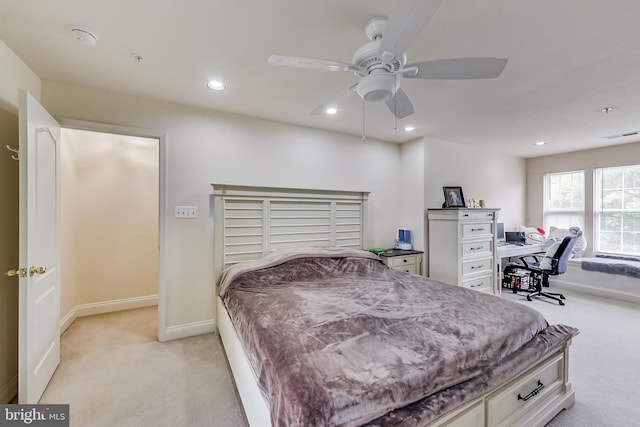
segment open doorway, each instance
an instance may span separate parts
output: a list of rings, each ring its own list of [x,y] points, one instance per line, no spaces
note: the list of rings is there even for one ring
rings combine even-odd
[[[160,139],[63,127],[61,137],[61,244],[61,322],[64,330],[78,317],[158,304],[159,262],[159,187]]]

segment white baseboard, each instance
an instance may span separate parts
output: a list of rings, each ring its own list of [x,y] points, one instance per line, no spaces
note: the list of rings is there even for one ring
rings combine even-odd
[[[77,305],[61,319],[60,326],[60,335],[79,317],[114,312],[123,310],[158,305],[158,300],[157,295],[151,295],[147,296],[88,304]],[[167,327],[164,334],[161,338],[161,341],[168,341],[209,333],[216,332],[216,327],[215,320],[209,320]]]
[[[640,287],[638,287],[638,279],[624,275],[612,274],[598,271],[582,270],[582,262],[587,258],[570,259],[565,273],[557,276],[549,276],[551,286],[571,291],[575,291],[596,296],[634,303],[640,304]]]
[[[553,279],[551,285],[560,289],[580,292],[596,296],[602,297],[640,304],[640,295],[631,293],[625,291],[593,286],[586,284],[573,282],[560,279]]]
[[[149,296],[136,297],[124,299],[114,300],[96,303],[77,305],[61,319],[60,326],[60,332],[61,334],[79,317],[113,312],[150,306],[154,306],[158,304],[158,299],[157,295],[147,295]]]
[[[193,336],[215,332],[216,328],[215,320],[209,320],[174,326],[170,326],[166,328],[163,341],[169,341]]]
[[[9,403],[17,396],[18,386],[18,376],[13,377],[7,384],[0,389],[0,403],[5,404]]]

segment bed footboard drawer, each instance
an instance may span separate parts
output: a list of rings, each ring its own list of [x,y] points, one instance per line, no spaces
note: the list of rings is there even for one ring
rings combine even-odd
[[[529,412],[534,412],[547,405],[555,398],[564,393],[563,376],[564,368],[564,354],[560,353],[542,363],[538,368],[514,381],[488,398],[486,407],[487,413],[487,425],[495,427],[519,425]]]
[[[433,427],[484,427],[484,402],[481,400],[450,415],[446,416],[431,426]]]

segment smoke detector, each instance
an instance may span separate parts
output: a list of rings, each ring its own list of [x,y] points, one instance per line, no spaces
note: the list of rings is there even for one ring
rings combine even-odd
[[[96,35],[86,30],[78,28],[71,28],[71,32],[74,38],[80,43],[87,46],[94,46],[97,44],[98,38]]]

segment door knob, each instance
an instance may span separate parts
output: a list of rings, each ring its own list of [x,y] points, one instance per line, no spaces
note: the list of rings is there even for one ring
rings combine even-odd
[[[34,276],[36,274],[43,274],[47,271],[46,267],[39,267],[31,266],[29,269],[29,274],[30,276]]]
[[[26,277],[27,273],[27,269],[25,268],[18,268],[14,269],[11,269],[5,272],[5,275],[9,277],[17,277],[15,276],[22,277]]]

